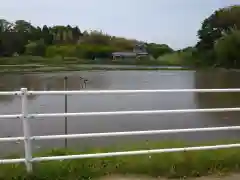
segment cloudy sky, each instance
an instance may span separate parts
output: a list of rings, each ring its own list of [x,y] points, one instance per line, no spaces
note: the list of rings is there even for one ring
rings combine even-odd
[[[194,45],[197,41],[196,32],[201,27],[201,22],[215,10],[222,7],[235,4],[240,4],[240,0],[3,0],[0,7],[1,17],[10,21],[14,21],[18,19],[23,19],[31,22],[35,25],[41,25],[45,24],[50,25],[78,25],[82,31],[91,29],[102,30],[112,35],[129,37],[150,42],[165,43],[176,49],[185,47],[190,45]]]

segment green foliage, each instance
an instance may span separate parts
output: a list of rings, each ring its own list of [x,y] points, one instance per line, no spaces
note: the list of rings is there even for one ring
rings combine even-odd
[[[46,51],[46,56],[49,57],[59,57],[57,56],[64,57],[72,57],[76,54],[74,54],[76,50],[76,47],[75,46],[65,45],[56,45],[58,46],[53,45],[51,46],[49,46]]]
[[[224,33],[228,33],[230,32],[232,28],[240,29],[240,18],[239,20],[240,14],[240,7],[239,5],[235,5],[217,10],[210,16],[203,21],[201,29],[198,31],[198,35],[200,40],[198,47],[201,49],[212,49],[214,45],[215,42],[220,38],[221,38]]]
[[[45,55],[46,47],[46,46],[43,40],[39,40],[35,42],[31,42],[25,46],[25,52],[28,56],[29,55],[44,56]]]
[[[82,45],[78,45],[76,49],[76,57],[89,59],[102,58],[111,58],[111,55],[114,51],[113,47],[105,45],[106,46],[100,45],[96,45],[84,44],[80,44]]]
[[[19,179],[32,180],[60,180],[95,179],[103,176],[121,174],[143,175],[153,177],[182,178],[197,177],[215,174],[239,171],[240,163],[239,148],[231,148],[233,149],[213,150],[209,150],[190,152],[180,152],[166,153],[143,155],[100,158],[58,161],[40,162],[34,164],[34,174],[27,174],[24,170],[24,165],[0,165],[0,179],[9,180]],[[179,148],[183,147],[192,146],[186,143],[176,142],[147,142],[145,143],[127,145],[129,144],[119,145],[117,147],[113,147],[93,149],[84,150],[80,152],[75,152],[68,150],[62,150],[56,149],[46,153],[39,153],[35,156],[56,156],[78,154],[85,154],[107,152],[136,150],[143,149]],[[193,146],[198,146],[199,144],[195,145]]]
[[[78,27],[73,27],[69,25],[65,26],[57,26],[49,27],[45,25],[42,27],[35,27],[30,23],[26,21],[22,20],[17,20],[14,24],[2,19],[0,22],[0,56],[12,56],[16,53],[20,55],[41,56],[45,56],[50,58],[54,58],[58,57],[58,61],[52,60],[60,63],[59,59],[65,59],[71,57],[82,59],[89,59],[88,63],[92,63],[94,59],[106,59],[100,63],[111,63],[112,53],[118,51],[123,51],[132,52],[135,46],[139,41],[132,39],[128,39],[120,37],[111,36],[100,31],[93,31],[89,32],[85,31],[82,34]],[[166,53],[174,51],[166,45],[153,44],[149,44],[149,49],[151,55],[151,52],[155,58]],[[140,65],[142,62],[146,62],[141,60]],[[94,62],[100,62],[99,60]]]
[[[162,56],[158,57],[158,58],[157,60],[163,64],[170,65],[177,65],[175,66],[182,64],[182,58],[179,53],[175,52],[177,53],[167,54],[166,54]]]
[[[147,44],[147,49],[148,53],[150,53],[154,58],[158,58],[158,57],[168,53],[172,53],[174,50],[168,46],[164,44],[160,44],[150,43],[151,44]]]
[[[172,65],[177,66],[181,66],[196,67],[198,65],[199,59],[196,48],[189,47],[184,49],[173,53],[168,53],[162,56],[158,57],[157,61],[162,62],[159,64]]]
[[[42,27],[35,27],[30,23],[26,21],[22,20],[18,20],[14,23],[11,23],[5,20],[1,19],[0,22],[0,56],[11,56],[15,53],[18,53],[20,55],[24,54],[28,54],[37,56],[42,55],[40,56],[45,56],[45,52],[46,46],[53,45],[53,44],[58,45],[64,45],[68,44],[72,45],[77,43],[82,35],[82,34],[78,27],[64,26],[57,26],[49,27],[45,25],[41,28]]]
[[[234,58],[239,57],[239,50],[238,53],[235,49],[236,43],[230,38],[234,36],[232,35],[226,38],[225,36],[232,33],[232,29],[240,30],[240,5],[235,5],[217,10],[211,15],[203,21],[201,29],[198,32],[198,36],[200,40],[196,46],[198,50],[198,57],[202,60],[199,64],[206,66],[212,66],[216,67],[216,66],[236,68],[237,63],[233,64]],[[233,35],[236,36],[238,35]]]
[[[231,68],[239,68],[240,66],[240,54],[239,50],[240,46],[240,30],[233,30],[231,33],[227,34],[222,37],[215,43],[214,50],[216,54],[217,58],[217,65],[226,67]]]

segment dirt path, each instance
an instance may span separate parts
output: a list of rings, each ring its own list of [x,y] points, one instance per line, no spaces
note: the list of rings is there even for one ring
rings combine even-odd
[[[109,177],[105,177],[98,180],[166,180],[168,179],[162,178],[150,178],[146,177],[130,176],[111,176]],[[208,177],[194,178],[187,178],[187,180],[240,180],[240,174],[233,174],[235,175],[221,176],[212,176]],[[174,180],[178,180],[176,179],[171,179]]]

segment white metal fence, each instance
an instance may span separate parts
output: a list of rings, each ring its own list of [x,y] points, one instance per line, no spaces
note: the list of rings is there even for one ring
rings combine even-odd
[[[0,115],[0,119],[5,119],[18,118],[22,120],[24,137],[8,137],[0,138],[0,142],[24,141],[25,157],[17,159],[0,159],[0,164],[19,163],[25,163],[27,172],[32,172],[32,163],[41,161],[60,160],[90,158],[95,158],[119,156],[136,155],[170,152],[205,150],[231,148],[236,147],[240,147],[240,143],[210,146],[191,147],[179,148],[161,149],[145,150],[104,153],[88,154],[72,155],[56,156],[42,157],[32,157],[32,149],[31,142],[34,140],[66,139],[75,138],[105,137],[116,136],[146,135],[155,134],[183,133],[188,132],[222,131],[231,130],[240,130],[240,126],[217,127],[203,128],[180,129],[158,130],[139,131],[121,132],[92,133],[82,134],[53,135],[39,136],[31,136],[29,122],[32,118],[53,117],[87,116],[108,116],[119,115],[142,114],[188,113],[199,112],[213,112],[236,111],[240,111],[240,107],[232,108],[222,108],[200,109],[189,109],[167,110],[155,110],[133,111],[125,111],[103,112],[89,112],[67,113],[38,114],[28,114],[28,101],[27,96],[32,95],[64,95],[69,94],[73,95],[96,94],[109,94],[154,93],[171,93],[182,92],[208,93],[231,92],[240,92],[240,89],[182,89],[160,90],[110,90],[88,91],[29,91],[24,87],[20,91],[0,92],[0,95],[10,96],[12,95],[21,96],[22,107],[21,105],[21,114],[5,115]]]

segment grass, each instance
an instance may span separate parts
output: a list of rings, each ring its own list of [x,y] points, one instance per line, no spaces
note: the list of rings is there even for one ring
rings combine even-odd
[[[110,59],[101,59],[97,61],[91,60],[74,58],[68,57],[62,58],[60,57],[52,58],[33,56],[20,56],[16,57],[0,57],[0,72],[6,73],[9,72],[43,72],[66,71],[81,71],[88,70],[86,71],[93,70],[156,70],[177,69],[173,67],[174,68],[157,67],[151,68],[148,66],[179,66],[180,61],[178,61],[179,57],[169,58],[164,58],[160,61],[155,59],[143,59],[138,61],[131,59],[124,61],[114,62]],[[122,67],[107,67],[109,65],[122,65]],[[128,67],[123,65],[135,65],[138,67]],[[98,67],[95,65],[102,65],[107,66],[105,67]],[[82,66],[80,65],[89,65],[87,66]]]
[[[126,65],[139,65],[152,66],[156,65],[161,66],[169,66],[173,65],[176,66],[180,66],[181,64],[180,58],[178,56],[174,56],[174,58],[171,58],[171,53],[170,56],[165,56],[170,58],[163,58],[163,60],[160,60],[152,58],[140,58],[142,59],[129,58],[122,60],[113,61],[111,58],[105,59],[107,58],[97,58],[96,60],[90,59],[83,59],[75,57],[52,57],[32,56],[27,56],[7,57],[0,57],[0,64],[3,65],[14,65],[19,64],[17,65],[31,64],[35,64],[54,65],[58,65],[79,64],[99,64]]]
[[[76,65],[56,66],[52,66],[36,65],[32,65],[26,66],[28,65],[20,66],[22,65],[10,66],[6,65],[4,66],[0,66],[0,73],[21,73],[44,72],[52,72],[71,71],[88,71],[101,70],[105,71],[120,70],[124,71],[125,70],[189,70],[188,68],[160,67],[145,67],[141,66],[137,67],[129,67],[125,66],[119,67],[106,67],[108,66],[104,67],[90,66],[92,65],[86,66]]]
[[[178,54],[180,53],[170,53],[172,54],[167,54],[159,57],[158,60],[158,61],[163,62],[167,63],[165,64],[174,65],[178,65],[183,64],[183,60],[182,60],[183,58]]]
[[[177,68],[172,66],[180,66],[189,64],[185,63],[185,59],[189,59],[190,54],[187,56],[183,53],[172,53],[161,56],[157,59],[151,58],[144,58],[136,60],[137,59],[127,59],[120,61],[113,61],[110,59],[99,59],[95,60],[87,59],[80,59],[76,57],[53,57],[29,56],[7,57],[0,57],[0,73],[16,73],[49,72],[72,71],[88,71],[101,70],[105,71],[114,70],[156,70],[187,70],[191,68]],[[123,67],[111,67],[111,65],[119,65]],[[130,66],[137,66],[135,67],[128,67]]]
[[[232,149],[200,151],[190,152],[168,153],[149,155],[128,156],[122,157],[115,157],[92,159],[84,159],[60,161],[55,161],[43,162],[34,164],[34,174],[26,174],[25,170],[23,165],[0,165],[0,179],[9,180],[17,179],[32,180],[72,180],[97,178],[108,175],[120,174],[125,175],[129,174],[140,175],[144,175],[154,177],[160,176],[169,178],[190,177],[196,177],[214,174],[224,174],[230,172],[238,172],[240,165],[240,151],[237,147]],[[49,152],[42,152],[35,155],[37,156],[62,155],[72,154],[104,152],[129,150],[150,149],[180,147],[189,146],[189,144],[178,142],[155,142],[149,143],[133,145],[128,145],[122,148],[124,146],[84,150],[81,152],[75,152],[68,150],[53,150]],[[212,145],[217,143],[210,143]]]

